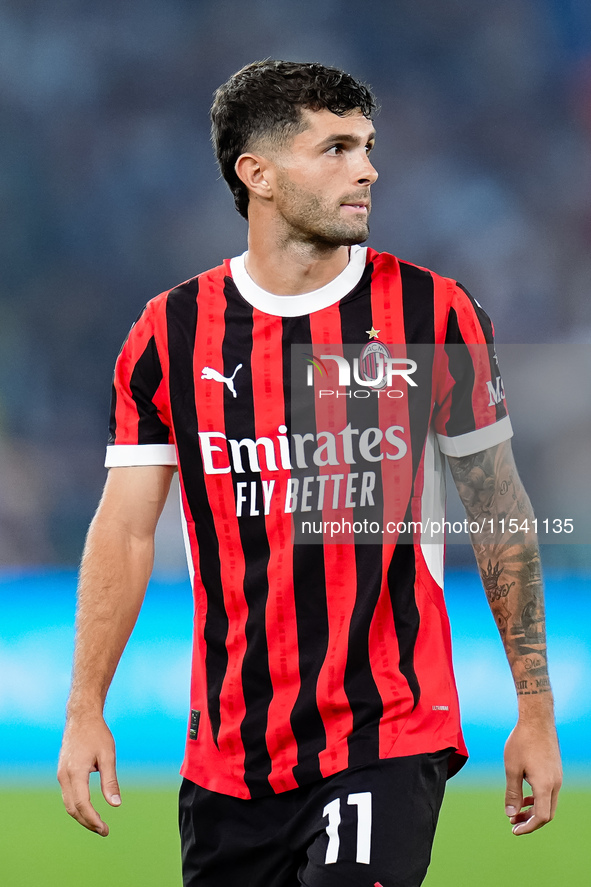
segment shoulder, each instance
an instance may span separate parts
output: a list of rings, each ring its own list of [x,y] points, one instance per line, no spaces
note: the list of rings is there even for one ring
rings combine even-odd
[[[372,264],[374,280],[379,283],[389,277],[398,288],[405,312],[405,319],[412,328],[424,325],[427,321],[432,322],[435,341],[448,341],[451,332],[452,340],[458,329],[465,341],[492,342],[494,335],[494,328],[488,315],[479,303],[463,285],[453,278],[441,274],[427,267],[403,260],[389,253],[368,249],[367,262]]]
[[[463,289],[459,283],[452,278],[444,276],[431,269],[413,262],[407,261],[388,252],[380,252],[368,247],[367,252],[367,262],[372,264],[376,273],[391,274],[400,274],[405,280],[426,281],[432,281],[442,293],[451,298],[457,289],[460,293]]]
[[[146,321],[152,320],[156,322],[166,314],[169,307],[178,308],[187,303],[194,303],[198,296],[200,290],[204,287],[224,286],[226,278],[230,276],[229,261],[225,261],[221,264],[198,274],[169,289],[162,292],[148,301],[145,306],[140,317],[145,317]]]
[[[443,275],[427,267],[400,258],[388,252],[378,252],[368,247],[367,256],[367,263],[372,265],[374,281],[389,277],[399,286],[403,299],[418,308],[417,303],[427,302],[434,306],[438,315],[446,315],[452,308],[457,306],[461,309],[480,307],[467,290],[455,279]]]
[[[367,263],[372,264],[376,273],[398,273],[405,279],[409,281],[432,281],[437,296],[451,304],[455,303],[464,306],[471,306],[476,309],[484,310],[480,304],[462,283],[452,277],[446,276],[430,268],[403,259],[388,252],[379,252],[371,248],[367,248]]]

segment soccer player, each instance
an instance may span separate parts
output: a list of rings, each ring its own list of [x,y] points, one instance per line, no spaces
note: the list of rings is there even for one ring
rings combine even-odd
[[[139,611],[152,566],[155,528],[175,470],[179,471],[184,525],[195,599],[191,702],[180,802],[184,886],[317,887],[419,885],[425,876],[445,781],[466,759],[451,661],[449,629],[443,598],[443,551],[426,536],[441,514],[443,453],[447,457],[469,519],[476,558],[515,680],[520,716],[506,744],[506,811],[516,835],[531,833],[553,818],[562,777],[545,653],[543,593],[531,508],[510,455],[511,429],[488,316],[457,282],[360,245],[368,239],[376,102],[368,89],[345,73],[319,65],[266,60],[246,66],[217,90],[212,108],[213,140],[220,168],[249,227],[247,252],[151,300],[129,334],[116,364],[104,495],[91,525],[81,566],[74,672],[58,774],[67,811],[85,827],[105,836],[109,830],[90,803],[89,772],[99,770],[105,800],[119,806],[114,743],[102,713],[107,690]],[[308,513],[317,538],[304,536]],[[495,693],[493,675],[482,694]]]

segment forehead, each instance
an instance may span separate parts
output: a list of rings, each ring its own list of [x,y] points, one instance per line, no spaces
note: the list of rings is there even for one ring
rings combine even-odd
[[[302,120],[306,128],[295,136],[292,143],[293,147],[313,146],[331,137],[348,136],[353,138],[364,144],[375,134],[374,125],[372,121],[364,116],[360,109],[355,109],[345,115],[338,115],[326,109],[315,111],[307,109],[302,109]]]

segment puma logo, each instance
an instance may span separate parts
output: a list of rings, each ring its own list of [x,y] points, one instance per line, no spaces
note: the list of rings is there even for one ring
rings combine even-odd
[[[218,371],[210,367],[203,367],[202,372],[201,379],[205,379],[212,380],[224,383],[232,393],[234,398],[238,397],[235,389],[233,380],[237,372],[242,366],[241,362],[236,367],[231,377],[225,377]]]

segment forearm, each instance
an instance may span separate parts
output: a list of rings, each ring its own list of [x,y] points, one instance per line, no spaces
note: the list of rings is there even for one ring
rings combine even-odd
[[[154,534],[170,485],[173,469],[166,466],[111,468],[100,505],[90,527],[80,570],[73,677],[68,709],[68,716],[83,713],[101,714],[108,688],[126,643],[137,619],[153,564]]]
[[[124,648],[137,619],[153,564],[153,538],[137,538],[114,520],[105,518],[99,511],[90,528],[80,570],[76,627],[76,639],[72,683],[68,706],[68,716],[102,712],[107,691]]]
[[[472,525],[478,525],[483,531],[472,536],[473,547],[489,604],[498,626],[512,672],[518,699],[519,719],[505,746],[505,768],[506,774],[505,811],[513,827],[514,834],[528,834],[553,819],[562,778],[560,755],[554,722],[553,702],[547,667],[544,601],[538,544],[533,529],[533,511],[517,472],[509,443],[505,442],[473,455],[448,460],[459,493]],[[523,796],[523,780],[531,786],[532,795]]]
[[[553,718],[552,696],[547,665],[544,597],[537,539],[533,531],[533,510],[516,471],[508,445],[502,445],[474,455],[470,460],[450,459],[451,468],[470,520],[483,527],[483,532],[472,536],[472,542],[487,598],[502,639],[515,684],[521,716]],[[510,532],[509,528],[518,528],[516,532]]]
[[[521,543],[508,540],[502,540],[488,544],[474,540],[474,548],[479,569],[489,604],[501,636],[514,681],[520,714],[553,716],[552,694],[548,672],[544,598],[540,567],[539,549],[536,540]]]

